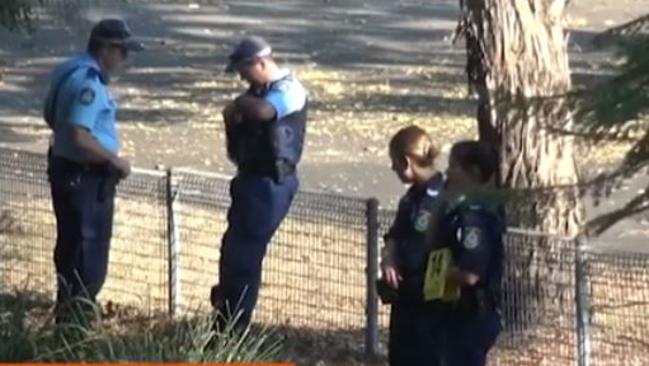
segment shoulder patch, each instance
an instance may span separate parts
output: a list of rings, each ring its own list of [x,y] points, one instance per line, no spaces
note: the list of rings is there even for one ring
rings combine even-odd
[[[419,232],[424,232],[427,230],[430,220],[431,216],[432,216],[430,212],[424,210],[420,210],[415,220],[415,229]]]
[[[96,95],[94,90],[90,88],[87,87],[82,89],[79,95],[79,99],[81,103],[85,105],[89,105],[93,103],[95,99]]]
[[[292,81],[288,80],[282,80],[274,85],[274,88],[279,90],[284,91],[288,90],[291,86]]]
[[[295,135],[294,131],[292,127],[288,125],[283,125],[279,127],[279,131],[281,135],[280,138],[286,143],[291,143],[294,139],[294,135]]]
[[[465,248],[469,250],[473,250],[479,246],[481,233],[480,229],[475,227],[470,227],[466,229],[466,235],[463,239],[462,243]]]

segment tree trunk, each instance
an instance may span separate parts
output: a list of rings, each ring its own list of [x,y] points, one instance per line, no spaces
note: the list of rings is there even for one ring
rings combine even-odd
[[[533,189],[575,185],[579,179],[574,157],[573,138],[548,132],[547,125],[569,127],[570,119],[567,104],[560,98],[545,99],[540,105],[539,98],[560,96],[571,89],[566,37],[562,25],[565,0],[467,0],[463,5],[468,56],[467,70],[470,84],[479,97],[478,122],[480,138],[496,147],[501,157],[500,183],[504,188]],[[556,190],[553,195],[546,195],[529,210],[531,214],[516,218],[515,224],[555,234],[572,236],[579,232],[583,219],[576,188]]]
[[[464,16],[461,25],[466,41],[469,84],[478,97],[478,127],[481,139],[494,146],[500,154],[501,161],[499,181],[503,188],[542,190],[544,195],[527,195],[527,201],[516,200],[507,213],[510,225],[563,236],[572,236],[578,234],[583,223],[582,207],[576,185],[578,181],[578,170],[575,162],[573,138],[565,135],[551,134],[545,126],[570,128],[570,111],[564,98],[556,98],[571,89],[566,36],[562,25],[565,0],[460,0]],[[567,254],[564,241],[539,238],[519,238],[521,244],[509,248],[517,263],[507,275],[505,281],[516,281],[516,289],[505,293],[507,305],[517,307],[511,310],[516,329],[525,328],[542,320],[551,321],[568,303],[574,292],[571,286],[573,262]],[[564,187],[560,189],[544,190],[553,187]]]

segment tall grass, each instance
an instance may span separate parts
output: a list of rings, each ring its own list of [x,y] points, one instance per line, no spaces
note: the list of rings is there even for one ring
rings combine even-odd
[[[163,318],[141,318],[124,321],[98,323],[92,328],[81,326],[76,322],[69,325],[59,326],[52,325],[52,319],[47,316],[36,319],[28,309],[32,308],[33,299],[24,294],[0,298],[0,362],[24,362],[28,361],[45,362],[169,362],[270,362],[280,360],[281,346],[276,336],[266,329],[250,330],[240,333],[217,334],[212,331],[212,321],[210,316],[201,316],[174,321]]]

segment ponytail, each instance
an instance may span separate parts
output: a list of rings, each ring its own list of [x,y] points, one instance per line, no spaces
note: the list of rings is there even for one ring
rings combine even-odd
[[[432,142],[429,136],[424,130],[419,127],[413,125],[401,129],[394,135],[390,141],[389,148],[391,156],[405,160],[407,156],[414,161],[419,167],[430,167],[434,166],[435,161],[439,154],[439,150]]]

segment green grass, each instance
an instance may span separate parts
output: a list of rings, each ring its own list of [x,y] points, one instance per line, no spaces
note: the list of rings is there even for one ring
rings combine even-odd
[[[211,316],[200,316],[172,321],[163,317],[122,319],[101,322],[90,328],[77,325],[54,326],[46,306],[32,294],[26,293],[0,297],[0,361],[5,362],[148,362],[269,362],[281,360],[281,345],[276,336],[266,329],[248,331],[238,335],[227,336],[214,333],[211,329]]]

